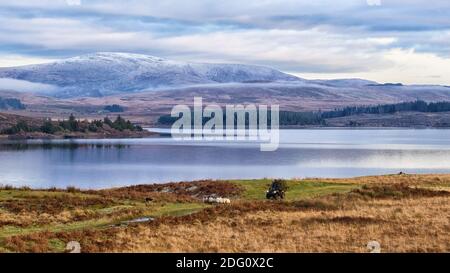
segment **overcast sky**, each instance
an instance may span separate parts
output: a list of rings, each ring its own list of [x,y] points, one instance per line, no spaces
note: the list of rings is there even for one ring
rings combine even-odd
[[[103,1],[99,0],[32,0],[10,1],[0,0],[0,67],[45,62],[87,53],[108,51],[142,53],[182,61],[240,63],[265,65],[306,78],[364,78],[381,82],[425,83],[450,85],[450,1],[386,0],[277,0],[166,0],[162,1],[124,0]]]

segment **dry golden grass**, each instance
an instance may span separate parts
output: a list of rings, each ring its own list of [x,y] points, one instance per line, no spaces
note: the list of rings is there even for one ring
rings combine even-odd
[[[443,185],[450,186],[450,175],[446,174],[433,174],[419,175],[397,174],[392,175],[374,176],[368,176],[352,178],[335,179],[331,178],[319,179],[315,178],[310,180],[317,181],[335,183],[342,183],[365,184],[390,184],[388,185],[397,184],[420,185]]]
[[[177,225],[163,224],[157,227],[141,225],[132,230],[122,230],[116,237],[121,249],[110,248],[106,251],[145,252],[367,252],[366,245],[371,240],[380,241],[383,252],[450,252],[450,197],[423,198],[391,200],[387,199],[367,201],[348,201],[343,208],[335,210],[279,211],[258,211],[232,217],[220,217],[208,223],[197,222]]]

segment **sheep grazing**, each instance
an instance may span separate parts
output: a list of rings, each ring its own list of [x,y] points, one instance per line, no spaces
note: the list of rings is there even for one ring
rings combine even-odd
[[[231,200],[227,198],[219,198],[218,203],[225,204],[230,204],[231,202]]]
[[[208,203],[225,204],[230,204],[231,202],[231,200],[227,198],[217,197],[213,197],[209,196],[211,197],[205,197],[203,198],[203,202]]]

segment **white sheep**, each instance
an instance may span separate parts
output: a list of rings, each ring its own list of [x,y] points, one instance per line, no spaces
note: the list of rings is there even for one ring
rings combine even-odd
[[[202,202],[209,203],[226,204],[230,204],[231,202],[231,200],[227,198],[218,197],[214,197],[210,196],[211,197],[204,197]]]

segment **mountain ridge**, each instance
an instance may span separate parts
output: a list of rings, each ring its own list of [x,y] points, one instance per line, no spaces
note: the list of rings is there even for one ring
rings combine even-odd
[[[238,64],[216,64],[173,61],[153,56],[128,53],[106,52],[100,52],[75,57],[50,63],[7,68],[0,68],[0,78],[12,79],[55,86],[60,89],[56,96],[65,97],[94,96],[104,96],[122,93],[142,91],[156,89],[205,84],[214,84],[240,82],[277,81],[302,81],[302,79],[268,67]]]

